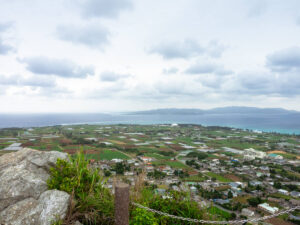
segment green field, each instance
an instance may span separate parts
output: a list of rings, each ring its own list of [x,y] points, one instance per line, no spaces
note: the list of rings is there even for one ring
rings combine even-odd
[[[168,165],[173,168],[176,169],[189,169],[191,168],[182,163],[178,161],[172,161],[162,160],[158,160],[151,163],[154,165]]]
[[[195,176],[191,176],[184,179],[184,181],[200,182],[204,181],[205,180],[207,179],[205,177],[201,177],[196,175]]]
[[[204,174],[212,178],[216,178],[218,181],[223,182],[232,182],[232,180],[224,177],[221,175],[211,172],[208,172]]]
[[[189,167],[182,163],[178,161],[166,161],[165,164],[168,165],[173,168],[188,169]]]
[[[213,206],[209,208],[208,211],[209,213],[213,215],[217,215],[219,218],[223,218],[227,220],[231,219],[231,214],[218,208],[214,206]]]
[[[297,156],[289,153],[277,153],[277,154],[282,156],[283,157],[287,159],[292,159],[293,160],[297,158]]]
[[[164,156],[157,153],[145,153],[144,155],[148,157],[152,157],[159,160],[165,160],[163,159],[167,160],[173,158],[169,156]]]
[[[121,159],[131,159],[128,156],[122,153],[117,151],[108,150],[104,150],[97,154],[86,154],[85,156],[89,159],[104,160]]]

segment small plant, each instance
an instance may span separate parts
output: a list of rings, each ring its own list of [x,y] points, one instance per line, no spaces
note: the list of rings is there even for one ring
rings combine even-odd
[[[144,209],[139,208],[135,208],[131,211],[131,215],[132,219],[130,221],[130,225],[159,225],[157,217],[156,219],[154,213],[149,212]]]
[[[188,193],[182,192],[171,191],[165,198],[159,195],[155,195],[151,189],[145,188],[141,191],[141,195],[139,197],[138,202],[143,205],[150,208],[173,215],[179,216],[187,218],[203,219],[203,211],[199,209],[196,202],[192,201]],[[137,221],[136,225],[137,224],[159,224],[163,225],[172,224],[176,225],[189,224],[194,224],[189,222],[179,220],[164,216],[156,215],[143,209],[132,208],[131,221]],[[155,218],[155,220],[151,220],[153,223],[147,223],[148,219],[145,218]]]
[[[68,221],[78,220],[85,224],[113,224],[113,197],[108,189],[103,186],[105,184],[106,180],[100,175],[98,170],[92,170],[88,165],[88,160],[86,160],[82,151],[77,153],[75,157],[70,159],[69,161],[58,159],[56,166],[50,169],[50,177],[47,183],[49,189],[56,189],[64,191],[72,195],[73,198],[71,206]]]

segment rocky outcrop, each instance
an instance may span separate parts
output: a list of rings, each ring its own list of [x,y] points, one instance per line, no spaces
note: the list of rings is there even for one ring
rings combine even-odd
[[[67,159],[68,157],[66,153],[56,152],[58,151],[45,152],[26,148],[17,152],[5,154],[0,159],[0,224],[23,225],[27,224],[34,225],[47,225],[60,218],[65,218],[68,207],[70,196],[64,192],[56,190],[47,190],[47,180],[49,177],[49,168],[55,165],[58,158]]]

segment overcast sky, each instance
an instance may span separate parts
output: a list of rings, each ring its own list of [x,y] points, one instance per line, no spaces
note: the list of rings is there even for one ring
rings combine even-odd
[[[153,0],[149,1],[131,0],[0,0],[0,112],[109,112],[163,108],[208,108],[230,106],[278,107],[300,110],[300,0]]]

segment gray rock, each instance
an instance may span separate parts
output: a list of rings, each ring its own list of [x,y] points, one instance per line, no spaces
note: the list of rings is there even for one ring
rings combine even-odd
[[[46,152],[25,148],[25,149],[15,152],[3,155],[0,159],[0,223],[16,225],[21,224],[51,224],[57,217],[63,219],[66,215],[70,199],[70,195],[64,192],[55,190],[47,190],[47,180],[49,177],[49,168],[55,165],[57,158],[68,159],[68,154],[54,151],[50,152]]]
[[[56,190],[48,190],[41,194],[40,198],[37,200],[33,198],[28,198],[8,207],[0,213],[0,219],[1,223],[16,225],[50,225],[59,219],[64,219],[67,212],[70,199],[70,195],[64,192]]]
[[[70,195],[65,192],[56,190],[49,190],[41,194],[41,195],[39,199],[39,206],[42,210],[41,214],[40,215],[40,224],[46,225],[50,225],[51,223],[52,222],[58,219],[64,219],[67,213],[68,208],[70,200]]]
[[[41,210],[38,206],[38,201],[33,198],[28,198],[8,207],[0,213],[0,223],[8,224],[13,225],[25,225],[27,224],[38,225],[40,224],[39,217]]]
[[[37,199],[40,195],[42,193],[47,190],[47,184],[46,182],[49,176],[44,170],[40,171],[36,167],[37,171],[35,172],[26,169],[26,162],[21,162],[19,166],[15,166],[9,167],[3,171],[0,177],[1,182],[0,185],[0,211],[9,205],[29,197],[33,197]]]

